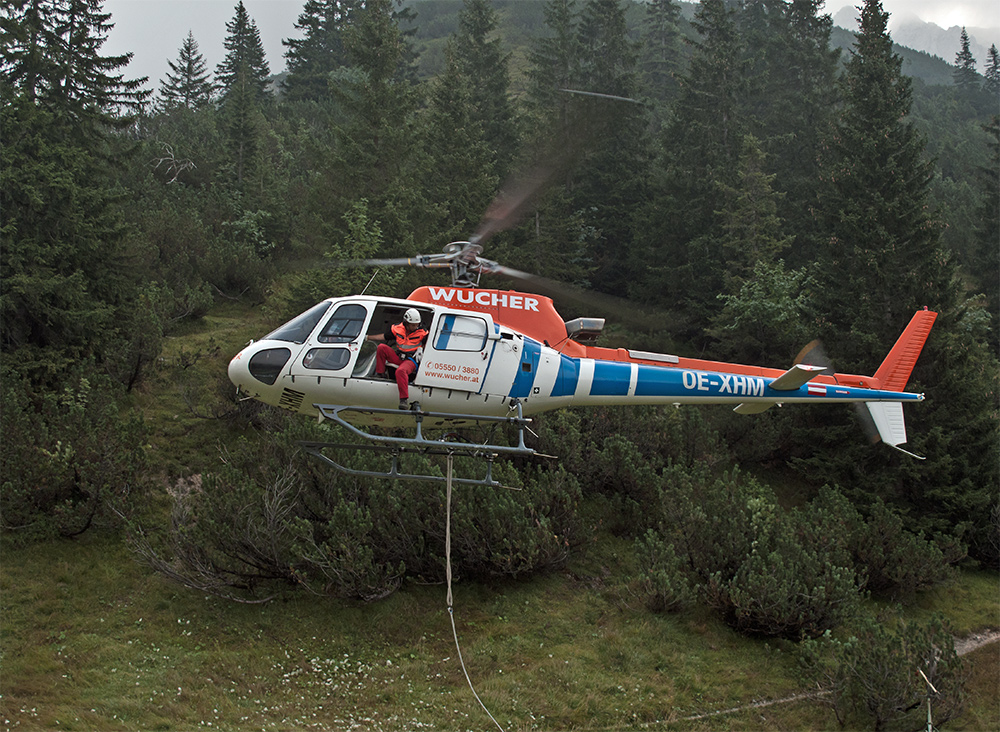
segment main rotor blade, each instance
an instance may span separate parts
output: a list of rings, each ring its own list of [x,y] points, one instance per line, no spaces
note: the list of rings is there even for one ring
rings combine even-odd
[[[451,260],[443,255],[419,255],[415,257],[403,258],[367,259],[351,260],[341,260],[329,262],[327,266],[342,267],[383,267],[410,266],[428,268],[449,268]]]
[[[581,316],[607,317],[610,322],[622,325],[637,332],[654,332],[671,331],[678,323],[678,318],[660,309],[643,305],[611,295],[500,265],[496,265],[487,270],[491,273],[512,278],[526,283],[530,291],[550,297],[561,307],[571,306]]]
[[[485,212],[482,220],[470,240],[477,244],[481,244],[497,233],[504,231],[518,224],[527,210],[545,188],[554,171],[552,165],[540,164],[522,175],[513,177],[506,182]]]
[[[332,263],[333,266],[354,267],[383,266],[389,267],[398,266],[420,266],[417,258],[388,258],[384,259],[370,259],[348,260],[340,260]]]

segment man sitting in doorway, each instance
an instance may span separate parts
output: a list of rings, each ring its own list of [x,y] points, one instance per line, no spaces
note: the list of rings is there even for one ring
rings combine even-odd
[[[386,378],[387,362],[397,365],[395,377],[399,393],[399,409],[409,409],[408,398],[408,384],[410,375],[416,370],[428,332],[421,326],[421,315],[415,308],[409,308],[404,312],[402,322],[391,326],[382,334],[368,335],[368,340],[381,341],[377,347],[375,374],[377,378]]]

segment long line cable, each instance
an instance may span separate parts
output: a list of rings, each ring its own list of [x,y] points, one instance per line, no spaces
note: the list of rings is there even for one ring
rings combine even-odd
[[[460,664],[471,691],[473,695],[482,708],[500,731],[505,732],[503,728],[490,712],[477,693],[466,668],[462,655],[456,628],[453,609],[451,551],[451,513],[452,485],[453,454],[448,452],[447,459],[446,488],[446,532],[445,543],[447,594],[447,606],[457,653]]]

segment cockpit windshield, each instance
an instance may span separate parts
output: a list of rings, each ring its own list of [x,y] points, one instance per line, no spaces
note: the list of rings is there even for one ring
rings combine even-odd
[[[304,343],[325,313],[329,310],[331,302],[325,301],[316,305],[309,310],[292,319],[265,337],[264,340],[274,340],[285,341],[300,344]]]

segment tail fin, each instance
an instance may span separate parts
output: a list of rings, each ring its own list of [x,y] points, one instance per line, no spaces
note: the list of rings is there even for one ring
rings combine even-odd
[[[938,313],[924,309],[915,314],[873,377],[878,380],[880,389],[888,391],[899,392],[904,390],[921,351],[928,337]],[[864,403],[870,413],[882,441],[907,455],[920,459],[925,459],[898,446],[907,441],[902,405],[902,402],[878,401],[869,401]]]
[[[937,316],[936,312],[925,310],[917,311],[873,377],[879,381],[882,390],[899,392],[903,391]]]
[[[864,402],[877,428],[879,436],[884,443],[911,457],[921,460],[925,458],[898,446],[907,441],[906,432],[901,402]]]

